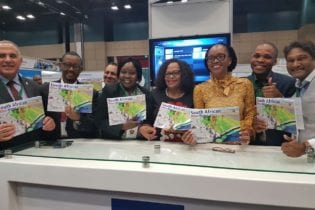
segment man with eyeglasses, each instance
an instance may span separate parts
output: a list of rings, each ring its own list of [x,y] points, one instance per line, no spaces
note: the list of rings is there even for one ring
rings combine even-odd
[[[25,78],[18,74],[18,71],[22,62],[22,56],[20,51],[17,45],[10,41],[6,40],[2,40],[0,43],[0,104],[21,100],[37,96],[41,96],[41,88],[36,83],[29,79]],[[44,119],[42,128],[16,136],[15,135],[17,128],[15,125],[10,122],[4,121],[4,119],[0,119],[0,150],[1,150],[17,146],[37,140],[47,140],[49,138],[52,131],[55,127],[55,122],[51,117],[47,116]],[[49,139],[50,141],[55,139]]]
[[[267,42],[266,43],[258,44],[252,54],[251,58],[251,62],[252,74],[247,78],[254,84],[255,97],[264,97],[268,98],[285,97],[291,97],[295,92],[295,81],[293,78],[283,74],[276,73],[272,71],[272,67],[276,64],[277,60],[278,50],[276,46],[273,43]],[[258,118],[257,117],[254,123],[254,127],[256,131],[256,136],[255,140],[253,144],[259,145],[280,146],[284,140],[282,137],[285,133],[274,129],[266,129],[266,122]]]
[[[94,119],[93,114],[78,113],[73,110],[73,107],[67,106],[64,113],[56,114],[54,118],[56,122],[56,135],[60,138],[90,138],[97,137],[97,130],[94,124]],[[54,82],[73,84],[80,84],[78,78],[83,69],[82,64],[82,59],[75,51],[66,52],[62,57],[61,61],[59,66],[62,73],[61,79]],[[93,90],[93,106],[92,108],[94,112],[96,106],[97,100],[97,91]],[[45,85],[47,95],[49,91],[49,84],[47,83],[43,85]]]

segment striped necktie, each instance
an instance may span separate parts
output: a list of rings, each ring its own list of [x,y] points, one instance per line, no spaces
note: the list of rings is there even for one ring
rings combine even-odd
[[[21,100],[22,98],[19,94],[17,90],[14,85],[15,83],[15,82],[11,80],[11,81],[8,82],[7,85],[9,88],[11,93],[14,98],[14,100]]]

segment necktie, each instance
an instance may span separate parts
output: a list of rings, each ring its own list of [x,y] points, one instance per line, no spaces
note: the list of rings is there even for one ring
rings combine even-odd
[[[15,83],[15,82],[11,80],[11,81],[8,82],[7,85],[9,88],[13,97],[14,97],[14,100],[18,100],[22,99],[14,85]]]

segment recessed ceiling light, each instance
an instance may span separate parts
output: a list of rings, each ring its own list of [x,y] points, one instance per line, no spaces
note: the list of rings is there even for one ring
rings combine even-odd
[[[170,4],[175,3],[172,1],[168,1],[165,3]]]
[[[38,0],[37,4],[44,7],[45,5],[43,2],[39,1]]]
[[[119,10],[118,6],[114,5],[112,5],[111,8],[113,10]]]
[[[63,16],[67,15],[63,12],[58,13]]]
[[[184,3],[188,2],[188,0],[181,0],[182,3]]]
[[[31,14],[26,15],[26,17],[30,19],[35,19],[35,16]]]
[[[61,4],[63,3],[63,0],[57,0],[56,3]]]
[[[130,4],[125,4],[124,7],[126,9],[131,9],[132,8]]]
[[[19,15],[15,17],[18,18],[16,19],[23,20],[23,21],[27,19],[23,16]]]
[[[7,5],[3,5],[2,8],[2,9],[7,10],[13,9],[11,7]]]

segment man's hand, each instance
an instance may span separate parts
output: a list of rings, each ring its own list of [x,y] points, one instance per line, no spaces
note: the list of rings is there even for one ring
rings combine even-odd
[[[303,143],[298,143],[297,140],[294,139],[289,137],[286,135],[284,135],[284,139],[288,142],[286,142],[281,145],[281,149],[283,153],[290,157],[299,157],[305,154],[306,149],[306,145]]]
[[[272,82],[272,78],[270,77],[268,80],[268,85],[263,87],[262,90],[263,96],[267,98],[270,98],[283,97],[283,96],[277,88],[275,83]]]
[[[80,119],[80,113],[74,111],[74,108],[71,106],[69,105],[65,107],[65,112],[67,117],[74,121],[79,121]]]
[[[183,134],[181,138],[182,140],[185,144],[194,145],[197,143],[192,134],[192,132],[193,131],[189,130],[187,131]]]
[[[8,123],[2,123],[4,124],[0,124],[0,142],[3,142],[11,140],[13,138],[16,131],[16,128],[14,124]]]
[[[124,125],[123,123],[122,130],[124,130],[125,131],[133,128],[137,126],[138,126],[138,122],[133,120],[127,120],[127,121]]]
[[[47,116],[46,116],[43,121],[43,128],[41,128],[45,131],[51,131],[55,129],[56,125],[54,121],[51,117]]]
[[[256,132],[256,133],[260,133],[266,130],[268,126],[268,124],[262,119],[258,117],[260,116],[256,116],[253,123],[253,126]]]

